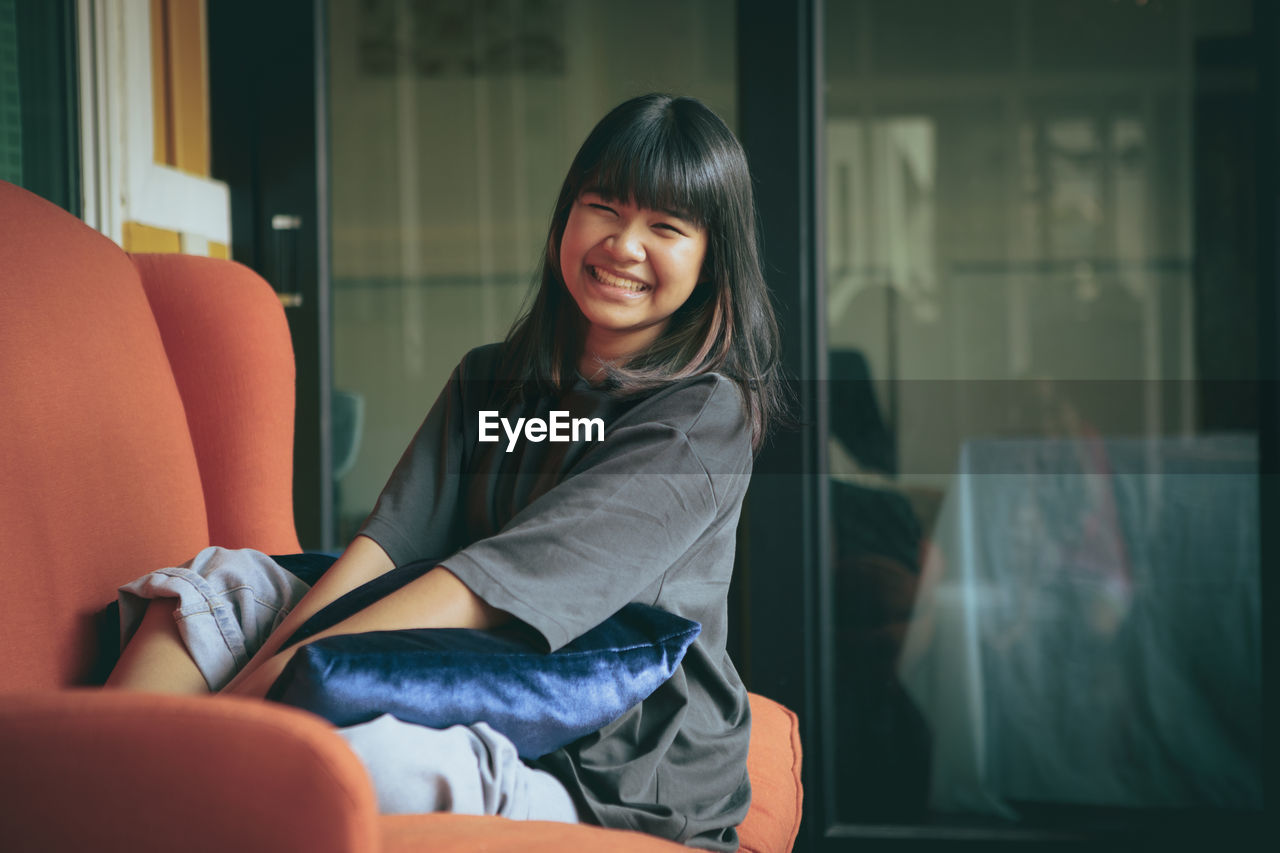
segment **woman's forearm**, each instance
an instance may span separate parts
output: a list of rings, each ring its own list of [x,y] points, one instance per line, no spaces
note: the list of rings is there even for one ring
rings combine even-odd
[[[245,695],[264,696],[299,647],[329,636],[377,631],[425,628],[492,628],[509,621],[512,615],[488,604],[444,567],[436,568],[332,626],[281,652],[280,648],[296,627],[285,623],[272,635],[270,647],[264,646],[254,660],[225,690]],[[320,592],[319,582],[315,589]]]
[[[465,628],[484,629],[498,626],[511,619],[510,614],[489,605],[447,569],[438,566],[427,573],[327,629],[307,638],[307,643],[327,636],[377,631],[423,628]]]

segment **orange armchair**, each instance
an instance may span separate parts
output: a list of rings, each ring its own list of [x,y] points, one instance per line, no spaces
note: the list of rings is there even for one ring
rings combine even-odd
[[[210,544],[284,553],[300,550],[291,511],[294,360],[284,312],[269,285],[238,263],[175,255],[129,255],[67,213],[19,188],[0,182],[0,576],[7,578],[0,613],[0,846],[14,850],[157,849],[265,851],[680,850],[680,846],[644,835],[601,828],[452,815],[379,816],[369,779],[355,756],[323,720],[292,708],[228,697],[175,697],[101,691],[97,616],[119,585],[153,568],[180,563]],[[791,849],[800,821],[800,749],[795,714],[768,699],[752,695],[753,729],[749,766],[755,797],[740,833],[742,849],[762,853]]]

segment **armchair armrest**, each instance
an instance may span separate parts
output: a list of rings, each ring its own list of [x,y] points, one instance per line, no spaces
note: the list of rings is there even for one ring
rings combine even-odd
[[[766,697],[751,692],[749,696],[752,714],[752,736],[747,765],[753,788],[751,810],[739,828],[739,836],[742,853],[781,853],[792,849],[799,832],[803,809],[803,791],[801,775],[802,753],[797,715],[788,708]]]
[[[228,697],[193,697],[92,690],[0,695],[0,838],[9,850],[142,850],[173,846],[192,851],[237,851],[241,853],[293,850],[371,853],[379,847],[376,799],[370,782],[357,757],[322,720],[304,712],[253,700]]]

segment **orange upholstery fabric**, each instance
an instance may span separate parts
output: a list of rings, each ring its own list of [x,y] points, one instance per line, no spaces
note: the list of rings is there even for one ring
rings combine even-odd
[[[92,614],[110,601],[116,585],[151,568],[179,563],[209,543],[205,507],[196,459],[182,403],[146,296],[130,259],[112,243],[60,209],[12,185],[0,182],[0,473],[0,555],[9,590],[0,603],[0,690],[56,687],[82,681],[91,666],[94,642]]]
[[[295,387],[293,351],[284,311],[273,291],[253,272],[238,264],[197,257],[169,254],[132,256],[153,311],[184,404],[207,507],[210,544],[231,548],[252,547],[275,555],[300,551],[292,517],[292,472]]]
[[[440,814],[424,819],[419,816],[386,816],[381,819],[383,853],[473,853],[477,851],[519,851],[523,853],[589,853],[678,853],[691,848],[645,834],[580,825],[514,821],[498,818]]]
[[[751,693],[752,734],[748,758],[748,772],[752,781],[753,795],[751,808],[739,831],[740,849],[746,853],[767,853],[790,850],[798,835],[802,811],[803,792],[801,778],[802,751],[799,736],[798,720],[794,712],[774,701]]]
[[[0,846],[13,851],[118,851],[169,850],[248,853],[370,853],[379,847],[377,806],[367,776],[358,759],[323,721],[306,713],[254,701],[81,690],[0,697],[0,753],[3,757],[4,795],[0,799]]]

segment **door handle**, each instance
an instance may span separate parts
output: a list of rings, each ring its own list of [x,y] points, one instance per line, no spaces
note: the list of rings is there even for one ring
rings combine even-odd
[[[302,217],[298,215],[281,213],[272,216],[270,221],[272,237],[271,281],[284,308],[297,308],[303,304],[303,295],[298,286],[297,280],[299,231],[302,227]]]

